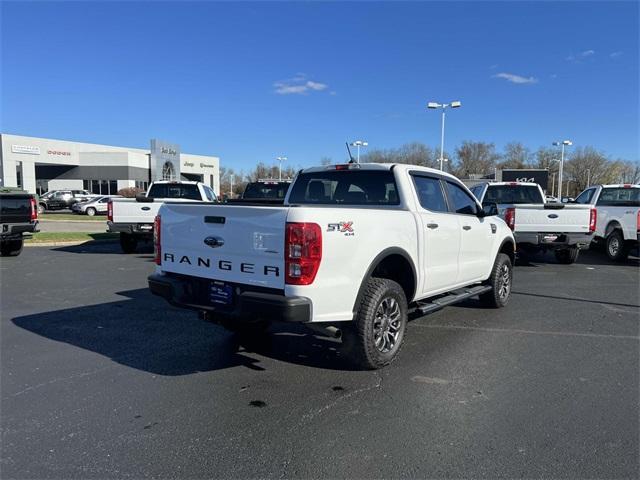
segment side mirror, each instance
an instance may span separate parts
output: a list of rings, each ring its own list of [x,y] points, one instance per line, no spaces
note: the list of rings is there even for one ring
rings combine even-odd
[[[497,216],[499,213],[497,204],[493,202],[487,202],[482,204],[482,209],[480,212],[480,217]]]

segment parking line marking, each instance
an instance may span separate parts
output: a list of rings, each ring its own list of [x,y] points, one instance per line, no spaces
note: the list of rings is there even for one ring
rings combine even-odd
[[[516,329],[509,329],[495,328],[462,326],[450,325],[431,325],[413,324],[418,327],[438,329],[471,330],[488,332],[501,333],[528,334],[548,335],[557,336],[569,336],[588,337],[601,338],[624,339],[640,340],[640,336],[624,335],[617,335],[588,333],[566,332],[543,331],[539,331]]]

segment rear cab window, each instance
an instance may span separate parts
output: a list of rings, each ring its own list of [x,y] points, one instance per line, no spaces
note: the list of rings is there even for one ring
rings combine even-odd
[[[356,206],[363,205],[399,205],[400,201],[393,171],[385,170],[362,170],[350,169],[344,170],[309,172],[299,174],[292,188],[288,202],[293,204],[346,205]]]
[[[640,188],[626,187],[612,187],[608,188],[603,188],[598,199],[597,204],[599,206],[640,206]]]
[[[543,204],[544,200],[540,191],[537,185],[488,185],[486,192],[483,199],[483,203],[487,202],[499,204]]]
[[[272,182],[253,182],[248,184],[243,194],[243,198],[258,199],[284,199],[288,190],[290,183]]]
[[[201,196],[199,192],[197,184],[154,184],[150,189],[147,197],[154,198],[188,199],[193,200],[201,200]]]

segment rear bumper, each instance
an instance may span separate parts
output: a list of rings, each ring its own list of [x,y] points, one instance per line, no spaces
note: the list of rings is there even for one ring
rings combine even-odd
[[[147,236],[153,236],[153,223],[115,223],[111,221],[107,221],[107,231],[115,233],[126,233],[134,235]]]
[[[239,286],[233,287],[236,291],[232,305],[222,306],[209,303],[207,295],[207,286],[208,280],[194,277],[182,276],[171,276],[155,274],[148,277],[150,292],[163,298],[173,305],[184,308],[209,312],[222,314],[227,317],[249,320],[260,320],[294,322],[302,323],[311,321],[311,301],[305,297],[287,297],[283,294],[263,292],[248,290],[246,286]]]
[[[2,238],[20,236],[24,233],[34,233],[39,231],[38,226],[38,222],[36,221],[32,223],[19,223],[15,224],[7,223],[2,224],[0,228],[0,235]]]
[[[546,232],[542,233],[538,232],[514,232],[514,236],[517,245],[532,245],[547,249],[559,249],[576,246],[581,249],[587,249],[593,238],[593,233],[575,233]],[[551,236],[557,236],[554,240]]]

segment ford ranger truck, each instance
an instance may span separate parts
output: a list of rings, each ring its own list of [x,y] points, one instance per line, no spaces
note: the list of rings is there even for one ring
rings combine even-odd
[[[628,257],[630,250],[638,248],[640,237],[640,185],[626,184],[617,184],[615,185],[598,185],[587,188],[576,198],[575,203],[595,206],[597,213],[597,222],[595,230],[594,243],[605,246],[605,252],[612,261],[624,261]]]
[[[134,253],[140,241],[151,241],[153,237],[154,218],[163,202],[169,200],[179,202],[218,202],[217,196],[211,188],[201,182],[191,181],[158,181],[152,183],[145,194],[138,195],[135,199],[127,198],[114,198],[109,201],[107,207],[107,231],[119,233],[121,247],[124,253]]]
[[[8,189],[2,189],[0,192],[0,253],[2,257],[13,256],[18,256],[23,249],[24,235],[38,232],[38,220],[37,201],[33,195],[23,191]]]
[[[514,233],[519,256],[525,256],[540,251],[553,251],[558,262],[562,264],[571,264],[577,261],[580,249],[588,249],[595,229],[597,213],[595,209],[587,205],[573,205],[561,203],[547,202],[544,194],[539,184],[524,182],[497,182],[479,184],[472,187],[472,191],[481,203],[489,202],[497,204],[499,213]]]
[[[304,169],[298,173],[281,206],[188,204],[169,202],[160,207],[155,226],[155,273],[148,278],[150,290],[176,306],[200,311],[203,317],[232,330],[257,334],[273,321],[304,323],[311,328],[342,338],[342,345],[354,362],[364,368],[379,368],[394,360],[403,341],[409,312],[426,313],[477,295],[484,304],[497,308],[507,304],[511,290],[515,243],[511,230],[497,215],[496,205],[482,206],[457,178],[437,170],[409,165],[353,163]]]

